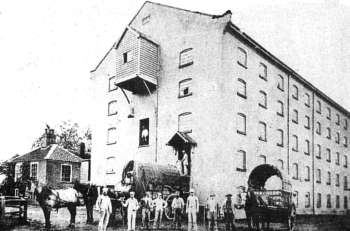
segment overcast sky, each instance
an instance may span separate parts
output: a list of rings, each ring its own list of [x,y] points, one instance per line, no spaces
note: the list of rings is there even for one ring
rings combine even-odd
[[[61,121],[70,119],[84,127],[88,126],[93,110],[90,106],[91,96],[90,70],[94,68],[115,41],[143,3],[143,0],[57,0],[12,0],[10,1],[0,1],[0,61],[1,65],[0,104],[1,111],[0,130],[0,142],[1,146],[0,159],[5,159],[17,153],[22,154],[29,151],[34,140],[42,133],[46,123],[53,126]],[[350,86],[349,80],[350,70],[350,18],[349,3],[340,0],[316,1],[274,0],[244,0],[239,1],[231,0],[199,1],[179,0],[158,0],[158,2],[182,8],[214,14],[221,14],[229,9],[233,12],[232,21],[249,35],[328,95],[349,110],[350,104],[348,97]]]

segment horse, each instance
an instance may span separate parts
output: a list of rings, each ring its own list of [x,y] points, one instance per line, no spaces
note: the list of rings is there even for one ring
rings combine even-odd
[[[249,230],[251,230],[254,228],[258,230],[259,231],[260,229],[264,230],[265,228],[265,223],[267,223],[267,229],[269,229],[270,219],[269,212],[267,206],[267,205],[261,197],[256,195],[253,191],[248,191],[246,198],[245,207],[245,211]]]
[[[67,207],[71,215],[69,227],[74,227],[75,225],[76,208],[80,203],[80,194],[77,190],[73,188],[61,189],[53,189],[47,186],[37,186],[34,191],[34,194],[39,204],[43,211],[45,219],[45,228],[49,230],[51,226],[50,221],[50,214],[52,209],[58,209],[63,207]]]
[[[87,212],[87,218],[86,223],[88,224],[92,224],[94,220],[93,219],[93,207],[96,203],[99,194],[98,191],[98,187],[95,185],[90,183],[84,184],[77,182],[76,181],[74,185],[74,189],[75,189],[83,195],[84,204],[85,204]]]

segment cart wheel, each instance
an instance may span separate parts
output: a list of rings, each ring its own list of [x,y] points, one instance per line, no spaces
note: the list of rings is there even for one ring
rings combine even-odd
[[[288,217],[288,230],[292,231],[295,230],[296,222],[296,210],[294,206],[293,206]]]
[[[168,196],[166,200],[167,206],[165,209],[165,215],[168,220],[174,220],[174,216],[175,216],[172,210],[172,207],[171,207],[173,199],[176,197],[176,194],[174,193]]]

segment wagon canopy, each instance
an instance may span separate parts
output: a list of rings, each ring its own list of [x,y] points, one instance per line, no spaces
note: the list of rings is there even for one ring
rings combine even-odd
[[[291,184],[288,178],[285,176],[283,174],[278,168],[272,165],[268,164],[264,164],[258,166],[253,169],[249,176],[248,181],[248,186],[254,189],[254,190],[258,190],[262,189],[265,185],[266,181],[272,176],[276,176],[280,178],[282,182],[282,190],[289,191],[291,191]]]

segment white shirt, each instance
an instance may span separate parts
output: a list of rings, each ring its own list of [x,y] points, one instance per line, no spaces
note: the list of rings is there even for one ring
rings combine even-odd
[[[187,204],[186,211],[191,210],[193,211],[194,209],[197,213],[199,210],[199,202],[197,197],[195,196],[189,196],[187,199]]]
[[[172,202],[172,208],[181,208],[181,210],[184,206],[184,200],[180,197],[178,198],[174,198]]]
[[[182,160],[183,164],[184,165],[188,165],[188,157],[187,153],[184,153]]]
[[[139,206],[138,202],[136,198],[128,198],[124,204],[123,205],[124,207],[128,207],[128,212],[135,212],[139,207]]]
[[[207,201],[207,207],[210,213],[211,212],[216,212],[216,211],[218,204],[215,198],[209,198]]]
[[[111,201],[109,197],[104,195],[100,195],[97,201],[97,208],[101,211],[106,211],[110,213],[112,213],[112,208]]]
[[[154,206],[156,210],[161,210],[165,208],[166,208],[167,203],[165,202],[166,201],[160,198],[157,198],[153,200],[153,206]]]

